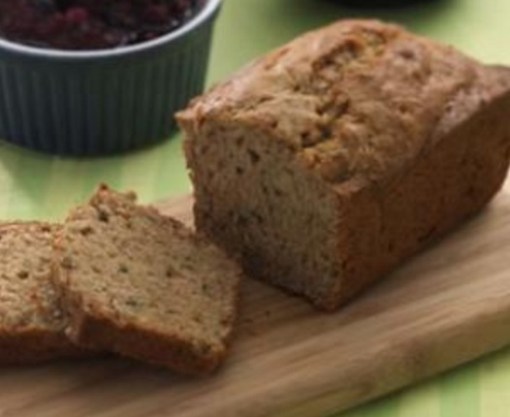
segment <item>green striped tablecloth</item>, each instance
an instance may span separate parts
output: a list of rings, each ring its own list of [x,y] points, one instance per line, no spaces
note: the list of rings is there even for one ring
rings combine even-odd
[[[9,219],[60,219],[73,204],[83,200],[101,180],[121,189],[129,188],[136,190],[144,202],[187,192],[190,188],[181,151],[180,137],[176,136],[162,144],[146,150],[114,158],[83,160],[53,158],[17,149],[5,144],[0,145],[0,216]],[[348,417],[496,417],[510,416],[510,349],[509,349],[415,387],[342,415]],[[217,28],[209,77],[210,81],[218,80],[254,57],[290,39],[303,31],[343,17],[357,14],[342,8],[333,0],[226,0]],[[426,5],[391,11],[364,11],[364,15],[397,21],[406,24],[413,30],[452,44],[484,61],[510,64],[510,0],[435,0]]]

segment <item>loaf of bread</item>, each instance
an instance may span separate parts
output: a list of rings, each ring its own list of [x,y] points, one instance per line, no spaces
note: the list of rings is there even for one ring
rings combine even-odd
[[[59,357],[80,355],[86,352],[72,345],[64,335],[65,319],[60,308],[58,294],[52,282],[52,253],[53,235],[59,226],[34,222],[0,224],[0,364],[18,364],[35,363]]]
[[[154,208],[135,205],[134,193],[121,194],[102,186],[88,203],[71,211],[56,240],[58,275],[57,282],[63,295],[63,305],[69,316],[67,334],[76,343],[91,348],[114,352],[186,373],[201,373],[213,370],[223,359],[235,317],[238,288],[241,272],[240,268],[215,246],[187,229],[179,222],[161,215]]]
[[[176,117],[186,135],[185,150],[195,190],[196,226],[229,251],[240,256],[247,273],[306,297],[322,309],[333,310],[386,274],[405,259],[480,210],[501,187],[507,171],[510,155],[510,70],[483,65],[452,48],[409,33],[400,27],[375,21],[347,20],[305,35],[249,65],[228,81],[197,99]]]

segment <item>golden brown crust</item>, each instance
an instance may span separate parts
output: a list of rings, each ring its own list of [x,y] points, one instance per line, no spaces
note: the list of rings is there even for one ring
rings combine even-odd
[[[340,22],[301,37],[243,69],[226,83],[212,90],[179,115],[180,123],[189,130],[199,131],[207,126],[207,121],[228,119],[270,131],[273,137],[293,149],[297,158],[329,182],[337,183],[356,176],[379,181],[397,171],[432,144],[433,132],[451,103],[459,94],[474,95],[480,101],[487,99],[488,85],[500,82],[497,73],[482,69],[479,64],[451,48],[411,34],[396,26],[374,21],[353,20]]]
[[[348,201],[348,218],[340,227],[348,229],[348,235],[338,250],[344,258],[343,281],[337,293],[331,293],[330,300],[315,300],[331,310],[344,303],[406,258],[423,248],[482,209],[500,189],[507,173],[510,159],[510,129],[503,123],[510,110],[510,93],[496,98],[487,107],[456,126],[431,150],[417,159],[413,167],[382,189],[370,185],[350,195]]]

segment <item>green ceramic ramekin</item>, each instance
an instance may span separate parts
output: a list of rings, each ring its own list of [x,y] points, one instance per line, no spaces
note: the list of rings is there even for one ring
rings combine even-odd
[[[207,0],[194,17],[176,31],[147,42],[130,46],[94,51],[66,51],[32,47],[0,39],[0,137],[16,145],[54,154],[69,155],[101,155],[125,151],[153,143],[168,137],[174,129],[173,113],[184,106],[190,98],[200,93],[204,86],[214,22],[220,8],[221,0]]]

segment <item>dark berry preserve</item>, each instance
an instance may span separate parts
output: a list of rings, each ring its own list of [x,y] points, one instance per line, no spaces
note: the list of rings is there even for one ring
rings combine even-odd
[[[98,49],[117,47],[134,44],[150,40],[175,30],[191,18],[206,0],[0,0],[0,35],[10,40],[34,46],[73,50]]]

